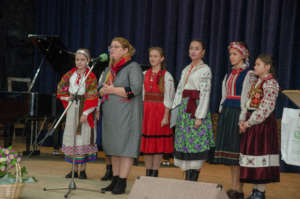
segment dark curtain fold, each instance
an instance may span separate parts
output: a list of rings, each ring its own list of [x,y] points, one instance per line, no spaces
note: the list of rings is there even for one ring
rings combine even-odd
[[[248,45],[251,56],[251,67],[259,53],[271,53],[277,62],[278,79],[282,89],[300,89],[300,58],[299,54],[300,50],[300,19],[299,15],[300,9],[299,1],[293,0],[245,0],[241,1],[231,0],[128,0],[47,0],[40,1],[36,0],[36,34],[48,34],[59,35],[67,48],[74,52],[78,48],[82,47],[90,49],[93,57],[103,52],[107,52],[107,47],[113,37],[122,36],[128,39],[136,48],[135,60],[143,64],[148,63],[148,48],[152,46],[160,46],[164,48],[166,55],[167,67],[178,82],[182,69],[189,63],[188,48],[192,38],[202,39],[206,47],[205,62],[211,67],[213,74],[211,101],[211,112],[217,112],[221,94],[221,83],[229,66],[227,45],[232,41],[245,41]],[[50,66],[46,65],[41,72],[38,90],[42,92],[55,92],[56,84],[60,77],[54,72]],[[276,114],[280,116],[283,106],[294,106],[284,96],[280,95]]]

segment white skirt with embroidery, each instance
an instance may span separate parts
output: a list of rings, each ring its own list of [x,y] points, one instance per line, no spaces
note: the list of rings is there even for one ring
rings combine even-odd
[[[73,149],[75,150],[74,153],[77,156],[79,156],[87,154],[95,153],[99,150],[97,150],[96,141],[96,128],[92,129],[87,122],[82,124],[81,127],[81,134],[77,136],[77,128],[79,121],[79,110],[80,102],[78,101],[73,103],[67,113],[66,118],[66,123],[64,131],[62,151],[63,151],[65,155],[73,155]],[[93,133],[93,139],[91,143],[91,140],[91,133]],[[73,147],[74,143],[74,136],[75,138],[75,147]]]

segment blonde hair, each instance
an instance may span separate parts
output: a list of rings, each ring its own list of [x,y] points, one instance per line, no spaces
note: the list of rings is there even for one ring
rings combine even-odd
[[[76,52],[76,54],[80,54],[84,55],[87,59],[89,62],[91,58],[90,54],[90,51],[88,49],[84,48],[79,48]]]
[[[122,37],[117,37],[113,38],[112,42],[115,41],[119,42],[121,44],[122,48],[128,48],[128,55],[132,56],[134,55],[136,51],[134,47],[132,46],[128,40]]]

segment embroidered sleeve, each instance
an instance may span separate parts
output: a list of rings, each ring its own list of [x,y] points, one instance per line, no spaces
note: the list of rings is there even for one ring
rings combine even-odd
[[[211,87],[211,79],[212,77],[210,68],[207,67],[207,70],[201,72],[198,81],[199,79],[199,92],[200,90],[199,102],[195,113],[195,117],[198,119],[202,119],[206,117],[209,107],[209,103]]]
[[[178,85],[176,91],[173,103],[172,108],[174,108],[180,104],[181,103],[183,88],[184,90],[184,82],[185,72],[187,68],[187,67],[182,71],[180,80]]]
[[[70,99],[69,86],[70,88],[70,78],[73,73],[74,73],[75,69],[76,68],[73,68],[64,75],[58,84],[57,89],[57,98],[61,100],[62,103],[64,108],[66,108],[68,106],[68,102]]]
[[[98,102],[97,85],[98,85],[97,82],[96,76],[92,73],[90,73],[90,74],[86,80],[85,82],[86,86],[85,93],[85,100],[83,110],[83,114],[88,116],[88,124],[91,126],[89,127],[94,127],[94,122],[93,117],[91,113],[97,108]]]
[[[222,110],[222,104],[223,104],[225,99],[226,99],[227,94],[226,87],[226,82],[227,76],[226,74],[222,82],[222,95],[219,107],[219,114]]]
[[[124,88],[126,93],[127,93],[127,98],[129,99],[133,98],[133,97],[138,95],[142,95],[143,81],[143,74],[141,68],[138,64],[136,64],[132,67],[131,68],[129,74],[129,86]]]
[[[168,72],[166,72],[165,75],[164,82],[165,80],[164,87],[165,85],[164,92],[164,103],[165,107],[166,107],[170,109],[171,109],[174,98],[175,92],[174,85],[174,81],[172,75]]]
[[[264,97],[263,97],[261,102],[259,106],[251,115],[247,122],[248,126],[251,126],[262,123],[274,110],[275,109],[275,105],[279,90],[279,86],[277,82],[273,79],[264,83],[263,88]]]
[[[241,121],[245,121],[246,119],[247,108],[247,104],[249,92],[251,88],[251,86],[253,82],[253,78],[254,74],[253,71],[249,71],[246,76],[244,80],[243,81],[243,85],[242,89],[240,105],[241,105],[241,110],[239,120]]]
[[[90,108],[84,111],[83,110],[83,114],[87,116],[95,110],[95,107],[91,108]]]

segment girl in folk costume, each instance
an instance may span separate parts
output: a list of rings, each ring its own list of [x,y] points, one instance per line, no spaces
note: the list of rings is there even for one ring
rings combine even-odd
[[[97,88],[97,83],[96,76],[91,72],[84,82],[84,76],[88,73],[89,69],[87,65],[90,59],[90,52],[86,49],[77,49],[75,56],[75,63],[76,67],[67,72],[62,78],[58,85],[57,96],[62,102],[65,108],[76,96],[76,98],[69,109],[66,116],[66,123],[63,138],[63,142],[62,151],[64,152],[66,161],[72,163],[74,157],[75,159],[75,170],[74,177],[79,177],[81,179],[86,179],[86,163],[90,161],[96,160],[97,147],[95,143],[96,133],[93,115],[98,103]],[[72,178],[72,171],[66,175],[66,178]],[[80,171],[80,175],[78,176],[78,165],[81,165]],[[73,153],[76,155],[73,157]]]
[[[209,150],[214,146],[211,116],[209,109],[209,103],[211,87],[211,77],[212,79],[211,69],[202,60],[205,53],[205,49],[202,41],[198,40],[192,40],[189,47],[189,55],[192,61],[182,72],[180,81],[174,99],[173,108],[178,108],[178,112],[175,131],[175,144],[174,161],[175,165],[181,168],[186,174],[186,180],[197,181],[200,170],[203,164],[208,158]]]
[[[140,65],[132,60],[135,50],[128,40],[121,37],[117,37],[112,40],[110,47],[110,66],[105,69],[102,84],[103,86],[100,90],[100,95],[102,95],[102,106],[103,112],[102,129],[103,139],[102,143],[105,154],[111,156],[113,172],[113,176],[111,184],[101,189],[101,192],[111,191],[114,194],[121,194],[125,193],[127,182],[127,178],[130,172],[134,159],[138,157],[142,127],[143,108],[142,99],[143,75]]]
[[[229,198],[244,198],[243,190],[239,180],[239,171],[240,173],[239,162],[240,144],[239,123],[240,120],[245,120],[246,109],[243,107],[247,100],[247,94],[250,88],[251,84],[249,84],[250,79],[255,75],[248,69],[249,65],[248,61],[249,53],[245,43],[241,42],[233,42],[228,46],[230,63],[233,66],[225,76],[222,86],[222,98],[220,103],[219,112],[220,112],[217,129],[216,140],[216,147],[214,157],[214,163],[227,165],[231,166],[232,185],[231,189],[227,191]]]
[[[265,199],[265,195],[266,183],[279,182],[280,178],[279,157],[279,153],[277,133],[277,125],[274,112],[277,96],[278,98],[279,87],[278,83],[275,79],[275,72],[271,55],[260,54],[256,60],[254,68],[254,73],[258,76],[258,80],[253,83],[250,91],[248,101],[246,104],[247,110],[248,110],[246,120],[240,122],[240,130],[242,134],[240,147],[241,154],[240,161],[241,171],[240,178],[241,182],[251,183],[255,184],[251,196],[247,199]]]
[[[175,93],[174,86],[174,81],[172,75],[165,69],[164,62],[165,56],[162,48],[158,47],[153,47],[149,49],[149,61],[151,65],[150,69],[146,71],[144,81],[144,90],[143,94],[144,100],[144,112],[142,138],[140,152],[144,154],[145,165],[146,169],[146,176],[158,177],[158,171],[163,154],[170,154],[174,152],[173,133],[169,125],[169,115],[172,105]]]

